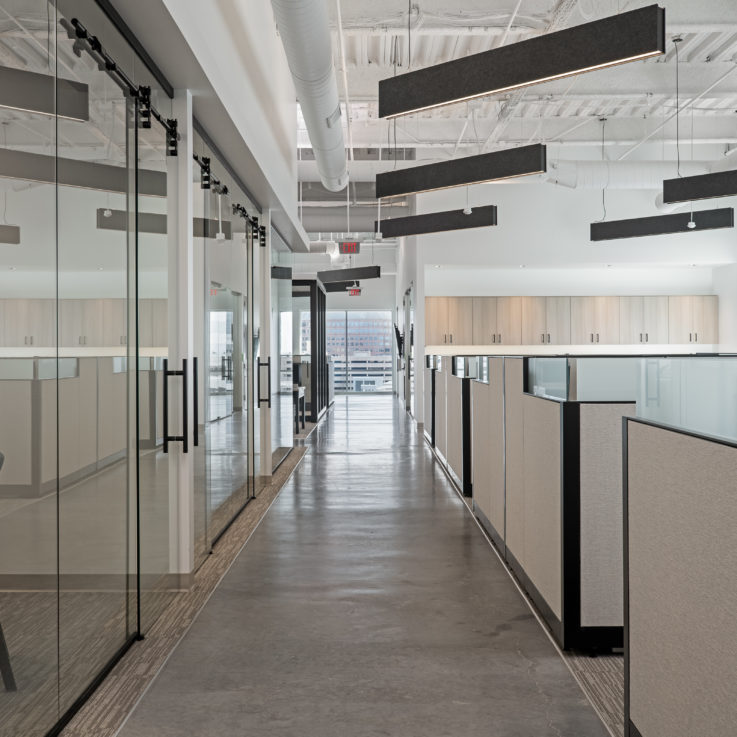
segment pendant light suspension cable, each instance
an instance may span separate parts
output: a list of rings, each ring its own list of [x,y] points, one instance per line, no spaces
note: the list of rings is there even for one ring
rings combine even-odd
[[[678,45],[682,42],[682,37],[676,36],[673,41],[675,47],[676,69],[676,137],[677,159],[677,171],[678,177],[681,177],[680,164],[680,108],[679,85],[679,58]]]
[[[602,204],[603,214],[601,220],[598,222],[603,222],[607,219],[606,197],[605,197],[609,179],[609,169],[607,166],[607,183],[602,189]],[[605,161],[605,126],[608,119],[603,117],[599,120],[602,124],[602,133],[601,152],[602,162]]]

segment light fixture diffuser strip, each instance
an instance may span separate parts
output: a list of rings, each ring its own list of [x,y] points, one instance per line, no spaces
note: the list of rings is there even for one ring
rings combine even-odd
[[[708,210],[670,214],[624,220],[595,222],[590,224],[590,236],[592,241],[600,241],[681,233],[690,233],[708,230],[734,227],[734,208],[720,208]],[[693,216],[694,228],[689,228],[688,224]]]
[[[376,198],[393,197],[472,184],[502,180],[517,177],[543,173],[547,170],[546,155],[546,147],[543,143],[530,145],[409,168],[393,170],[376,175]]]
[[[730,196],[737,196],[737,170],[725,171],[693,176],[670,179],[663,182],[663,203],[674,203]]]
[[[491,226],[497,225],[497,207],[493,205],[475,207],[468,215],[462,210],[445,211],[383,220],[375,223],[375,232],[381,232],[383,238],[392,238]]]
[[[89,121],[89,90],[86,84],[49,75],[0,65],[0,106],[26,112],[47,115],[54,115],[82,122]]]
[[[367,266],[363,267],[358,267],[323,271],[317,272],[318,279],[324,284],[338,282],[354,281],[363,279],[380,278],[381,274],[380,266]]]
[[[20,226],[2,224],[4,225],[0,225],[0,244],[19,245],[20,243]]]
[[[665,10],[656,4],[450,61],[379,81],[379,118],[389,118],[554,80],[573,75],[663,54],[665,50]]]
[[[121,193],[129,193],[132,171],[125,167],[51,156],[23,151],[0,148],[0,177],[29,181]],[[138,174],[139,195],[165,197],[167,192],[167,172],[144,169],[139,169]]]

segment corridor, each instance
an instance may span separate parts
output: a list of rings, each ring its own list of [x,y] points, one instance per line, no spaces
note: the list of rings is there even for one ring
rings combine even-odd
[[[606,730],[522,598],[460,498],[454,492],[414,425],[393,396],[343,396],[308,441],[309,452],[121,731],[122,737],[257,735],[261,737],[361,737],[373,735],[404,737],[605,737]]]

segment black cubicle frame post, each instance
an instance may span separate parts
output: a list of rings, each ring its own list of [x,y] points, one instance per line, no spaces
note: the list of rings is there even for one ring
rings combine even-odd
[[[309,288],[310,306],[310,360],[311,364],[310,399],[310,422],[316,424],[326,411],[328,406],[329,382],[326,349],[326,295],[325,288],[319,280],[313,279],[299,279],[291,281],[293,287]]]
[[[465,376],[462,380],[462,476],[462,491],[464,496],[468,497],[472,497],[472,439],[471,416],[471,383],[472,379]]]

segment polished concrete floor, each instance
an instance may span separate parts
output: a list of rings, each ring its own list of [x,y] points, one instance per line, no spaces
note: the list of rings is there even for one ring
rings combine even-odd
[[[123,728],[122,737],[257,735],[264,737],[359,737],[384,734],[399,737],[605,737],[606,731],[459,498],[455,494],[407,416],[393,397],[339,396],[334,409],[308,441],[311,450]]]

